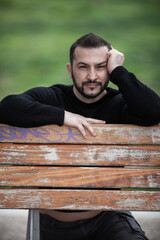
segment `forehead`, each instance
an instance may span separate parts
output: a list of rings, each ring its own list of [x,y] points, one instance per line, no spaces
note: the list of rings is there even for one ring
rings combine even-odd
[[[108,46],[104,46],[95,48],[88,48],[80,47],[78,46],[75,50],[74,57],[74,61],[77,62],[83,62],[87,63],[94,62],[96,63],[101,62],[106,60],[108,51],[109,51],[107,47]]]

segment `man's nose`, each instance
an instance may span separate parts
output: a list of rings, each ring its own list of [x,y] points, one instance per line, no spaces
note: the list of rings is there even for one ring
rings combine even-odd
[[[92,81],[96,80],[97,79],[97,75],[95,69],[91,69],[88,74],[88,78]]]

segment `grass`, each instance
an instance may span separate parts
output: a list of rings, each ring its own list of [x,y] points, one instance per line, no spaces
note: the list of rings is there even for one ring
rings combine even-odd
[[[129,71],[134,72],[139,79],[160,94],[160,73],[159,68],[160,62],[159,57],[160,53],[159,44],[160,39],[159,0],[120,0],[122,1],[114,0],[83,0],[79,1],[75,0],[53,0],[48,0],[44,1],[40,0],[0,0],[0,53],[0,99],[9,94],[18,93],[35,86],[48,86],[57,83],[71,84],[66,68],[66,64],[69,60],[68,56],[70,45],[80,36],[89,32],[93,32],[101,36],[111,43],[116,48],[125,54],[125,66]]]

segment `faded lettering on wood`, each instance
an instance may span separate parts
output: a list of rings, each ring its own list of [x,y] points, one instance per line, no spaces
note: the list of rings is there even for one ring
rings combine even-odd
[[[72,143],[103,144],[160,144],[160,126],[143,127],[132,125],[125,125],[125,127],[120,124],[100,124],[102,125],[96,124],[92,125],[97,133],[97,137],[93,137],[88,131],[88,135],[87,139],[84,139],[77,129],[73,128],[69,128],[64,126],[60,127],[56,125],[49,125],[41,127],[31,128],[19,128],[0,124],[0,142],[23,142],[34,143],[32,142],[39,143]]]

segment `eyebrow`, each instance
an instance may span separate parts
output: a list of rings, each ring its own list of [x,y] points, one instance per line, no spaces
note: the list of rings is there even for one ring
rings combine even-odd
[[[102,61],[104,62],[98,63],[97,62],[96,66],[102,65],[107,63],[107,61]],[[90,65],[84,62],[78,62],[77,65],[78,65],[82,64],[87,66]]]
[[[78,62],[77,65],[83,64],[84,65],[88,66],[88,64],[83,62]]]
[[[100,63],[96,64],[97,65],[102,65],[107,63],[107,59],[106,61],[104,61]]]

